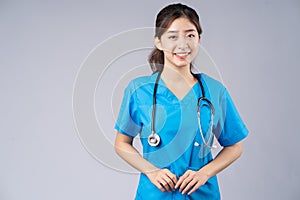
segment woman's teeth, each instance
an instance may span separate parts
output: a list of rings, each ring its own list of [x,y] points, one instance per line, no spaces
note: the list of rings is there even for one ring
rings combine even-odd
[[[187,53],[175,53],[175,55],[182,56],[186,56],[190,53],[185,52]]]
[[[189,52],[182,52],[178,53],[174,53],[175,56],[180,59],[186,59],[189,54],[191,53]]]

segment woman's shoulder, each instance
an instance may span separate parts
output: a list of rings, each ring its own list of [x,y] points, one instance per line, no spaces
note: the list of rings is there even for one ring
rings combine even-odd
[[[199,79],[204,81],[204,84],[208,85],[206,86],[208,87],[218,89],[216,88],[220,89],[224,89],[225,87],[222,82],[204,73],[198,73],[195,75],[199,77],[197,78],[201,78]]]
[[[128,87],[134,88],[136,89],[143,86],[151,84],[154,84],[156,79],[157,73],[153,73],[155,74],[140,76],[138,76],[131,79],[128,85]]]
[[[135,78],[131,79],[130,83],[136,85],[136,86],[152,83],[154,83],[157,75],[157,73],[154,74],[141,76],[133,77]]]

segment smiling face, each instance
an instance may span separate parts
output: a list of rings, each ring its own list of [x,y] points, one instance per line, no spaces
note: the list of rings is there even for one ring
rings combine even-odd
[[[183,17],[174,20],[171,24],[161,36],[161,38],[155,37],[155,43],[156,47],[164,52],[164,65],[168,67],[190,67],[191,63],[197,54],[198,52],[200,40],[199,35],[196,28],[194,24],[190,22],[187,18]]]

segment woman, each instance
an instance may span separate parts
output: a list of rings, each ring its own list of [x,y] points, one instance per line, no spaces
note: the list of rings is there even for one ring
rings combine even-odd
[[[138,189],[136,195],[136,199],[221,199],[216,174],[234,162],[242,153],[242,140],[248,135],[248,131],[241,119],[225,87],[217,81],[204,74],[195,74],[191,73],[192,63],[198,51],[202,31],[197,13],[190,7],[180,4],[172,4],[162,9],[156,17],[155,48],[148,59],[154,73],[150,76],[145,76],[136,78],[130,82],[125,91],[119,115],[115,127],[117,131],[115,146],[116,151],[120,157],[141,172]],[[213,135],[217,138],[220,144],[224,147],[214,160],[211,154]],[[143,148],[143,158],[132,145],[134,137],[139,134]],[[206,98],[200,100],[201,96]]]

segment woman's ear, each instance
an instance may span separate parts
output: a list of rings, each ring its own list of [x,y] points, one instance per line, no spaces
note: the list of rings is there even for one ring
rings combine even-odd
[[[161,50],[162,51],[163,50],[161,44],[161,40],[157,37],[154,38],[154,43],[157,49]]]

